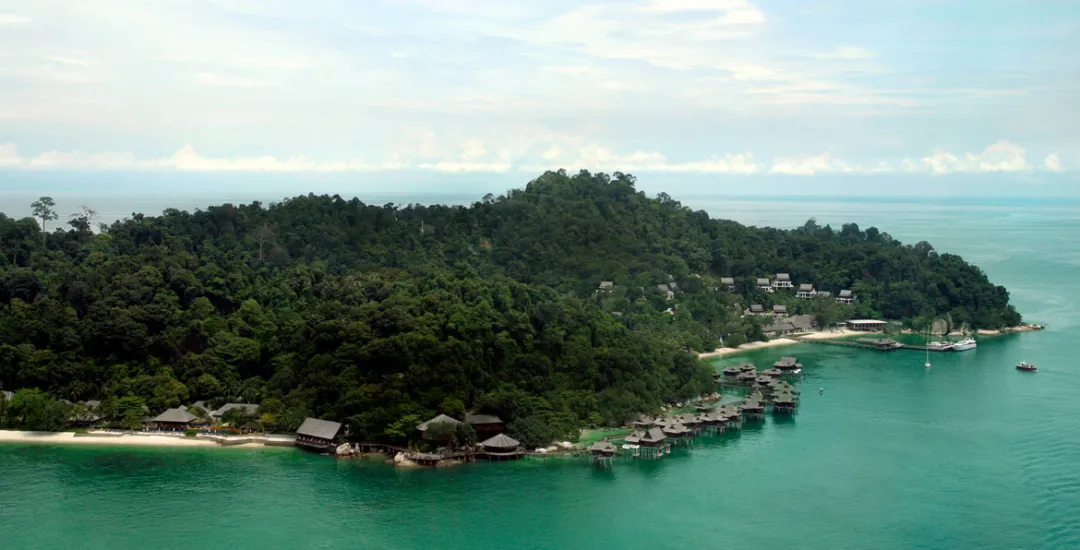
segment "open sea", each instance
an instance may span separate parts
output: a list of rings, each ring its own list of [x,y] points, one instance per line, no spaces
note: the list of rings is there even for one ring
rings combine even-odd
[[[747,426],[740,433],[696,439],[695,446],[659,461],[616,460],[612,471],[594,471],[584,459],[469,465],[455,469],[399,471],[373,462],[338,461],[286,449],[122,449],[0,444],[0,548],[153,548],[157,549],[276,548],[436,548],[461,549],[550,548],[687,548],[1034,549],[1080,548],[1080,346],[1080,203],[1065,201],[991,201],[697,197],[683,204],[752,225],[799,226],[812,216],[819,224],[876,226],[904,242],[931,241],[939,251],[957,253],[983,268],[995,283],[1006,285],[1026,320],[1049,324],[1043,332],[981,339],[977,350],[931,356],[932,368],[923,368],[923,355],[909,351],[885,353],[806,345],[760,351],[717,361],[770,363],[782,355],[797,355],[805,366],[800,415]],[[1038,364],[1038,373],[1021,373],[1012,367],[1022,359]]]

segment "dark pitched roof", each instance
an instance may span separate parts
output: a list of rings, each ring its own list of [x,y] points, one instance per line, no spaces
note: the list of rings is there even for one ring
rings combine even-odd
[[[789,332],[795,330],[795,327],[791,323],[785,322],[781,322],[777,323],[774,323],[764,327],[761,329],[765,332],[783,332],[787,331]]]
[[[770,284],[770,280],[767,278],[757,278],[755,283],[759,286],[767,286]]]
[[[648,429],[641,438],[641,442],[659,442],[664,440],[667,438],[664,434],[661,428],[656,427]]]
[[[813,328],[814,322],[813,316],[809,315],[796,315],[789,319],[790,323],[798,330],[810,330]]]
[[[813,290],[813,284],[805,283],[799,285],[799,291],[808,292]]]
[[[499,424],[503,422],[498,416],[481,414],[470,414],[465,415],[465,421],[467,424],[474,425]]]
[[[776,276],[776,280],[779,281],[790,281],[790,275],[787,273],[777,273]]]
[[[295,432],[299,435],[322,439],[331,440],[335,438],[342,427],[341,423],[308,417]]]
[[[730,277],[722,277],[721,279],[721,283],[724,284],[730,285],[734,284],[734,278]]]
[[[599,287],[601,289],[612,289],[614,284],[612,281],[601,281]]]
[[[173,408],[167,410],[152,420],[154,422],[177,423],[189,423],[195,420],[197,418],[185,410],[182,410],[178,408]]]
[[[752,304],[750,307],[750,311],[755,313],[764,311],[764,307],[760,304]]]
[[[427,430],[431,424],[447,423],[455,426],[462,423],[462,422],[444,414],[439,414],[438,416],[418,425],[416,429],[423,432]]]
[[[227,412],[233,409],[244,409],[247,413],[252,415],[256,413],[259,407],[257,404],[235,403],[228,403],[219,408],[211,413],[212,417],[218,418],[222,417]]]
[[[773,309],[774,313],[787,313],[787,310],[786,305],[781,304],[777,304],[773,306]]]
[[[851,290],[841,290],[839,293],[839,297],[844,298],[849,298],[853,295]]]
[[[481,445],[485,447],[500,448],[517,448],[520,444],[520,442],[504,434],[498,434],[482,442]]]
[[[598,441],[591,446],[589,450],[594,453],[614,453],[618,451],[615,445],[609,442],[605,441]]]

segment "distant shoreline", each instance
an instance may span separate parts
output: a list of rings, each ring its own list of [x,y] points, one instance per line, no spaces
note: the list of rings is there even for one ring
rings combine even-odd
[[[790,338],[778,338],[767,341],[746,343],[736,347],[722,347],[710,352],[698,353],[697,356],[700,360],[720,357],[762,349],[800,344],[804,342]],[[838,330],[836,331],[820,331],[801,334],[798,338],[805,340],[816,340],[847,337],[859,334],[867,334],[862,332],[847,330]]]
[[[285,438],[277,439],[260,436],[231,438],[237,443],[231,443],[229,438],[192,437],[152,434],[148,435],[138,434],[127,434],[117,435],[98,433],[77,434],[73,432],[39,432],[8,430],[0,430],[0,443],[30,443],[71,445],[166,447],[239,448],[251,449],[256,448],[292,446],[293,443]]]

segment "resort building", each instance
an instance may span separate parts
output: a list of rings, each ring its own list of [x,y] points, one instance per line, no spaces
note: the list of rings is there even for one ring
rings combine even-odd
[[[786,273],[777,273],[775,278],[772,282],[773,290],[784,290],[793,288],[793,284],[790,277],[790,274]]]
[[[223,416],[229,411],[235,409],[241,409],[249,416],[253,416],[257,414],[259,406],[255,404],[239,403],[228,403],[210,413],[214,420],[220,421]]]
[[[617,453],[617,447],[613,444],[607,441],[597,441],[589,449],[590,454],[592,455],[594,464],[598,466],[605,466],[610,464],[611,460]]]
[[[786,305],[781,304],[777,304],[773,306],[773,314],[777,316],[787,316],[788,312]]]
[[[100,401],[94,400],[83,402],[85,410],[79,411],[73,411],[68,423],[73,427],[80,428],[89,428],[97,425],[101,423],[103,419],[99,413]]]
[[[854,296],[851,290],[845,290],[840,291],[838,296],[835,300],[839,303],[849,304],[854,302]]]
[[[480,443],[483,452],[482,456],[490,460],[513,460],[521,457],[520,442],[504,434],[498,434]]]
[[[335,440],[342,428],[342,424],[335,422],[317,419],[308,416],[297,430],[296,445],[305,448],[321,452],[326,452],[332,450],[336,447]]]
[[[797,315],[789,318],[788,320],[794,327],[795,331],[800,332],[811,332],[815,327],[814,317],[811,315]]]
[[[613,291],[614,283],[611,281],[601,281],[597,290],[598,293],[609,293]]]
[[[426,440],[428,437],[428,432],[430,427],[436,424],[447,424],[455,428],[462,423],[462,422],[444,414],[439,414],[439,415],[429,420],[418,425],[416,429],[422,433]]]
[[[769,293],[773,292],[773,288],[771,283],[768,278],[756,278],[756,285],[758,289]]]
[[[669,283],[657,285],[657,287],[661,293],[665,296],[666,300],[673,300],[675,296],[675,293],[678,289],[678,285],[673,282]]]
[[[878,332],[883,332],[888,324],[885,321],[866,319],[847,320],[847,328],[855,331]]]
[[[185,409],[181,408],[170,408],[150,421],[151,428],[162,430],[174,430],[181,431],[189,429],[197,418]]]
[[[465,417],[465,423],[470,425],[476,433],[479,438],[489,437],[503,432],[504,428],[504,423],[499,417],[494,415],[478,414],[468,413]]]
[[[795,297],[799,298],[810,299],[816,297],[817,293],[814,288],[813,284],[803,283],[805,284],[800,284]]]
[[[745,313],[756,315],[764,314],[766,309],[760,304],[751,304],[750,309]]]
[[[730,277],[721,277],[721,285],[725,286],[728,291],[731,292],[735,290],[735,283],[734,278]]]
[[[766,326],[762,329],[765,336],[770,337],[774,337],[788,335],[795,331],[795,327],[791,323],[785,322],[776,322]]]

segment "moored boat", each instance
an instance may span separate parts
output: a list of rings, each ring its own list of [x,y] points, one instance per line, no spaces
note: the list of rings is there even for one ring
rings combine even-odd
[[[966,338],[957,342],[952,345],[952,351],[964,351],[972,349],[977,346],[977,342],[972,338]]]
[[[1016,365],[1016,369],[1023,371],[1033,372],[1037,370],[1036,366],[1025,361],[1022,361]]]

